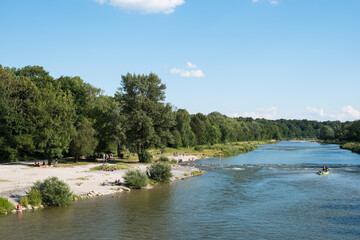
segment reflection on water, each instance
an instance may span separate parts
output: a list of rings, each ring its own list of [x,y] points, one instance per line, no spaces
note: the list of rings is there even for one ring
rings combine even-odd
[[[8,216],[0,217],[0,236],[5,239],[184,239],[321,239],[353,239],[358,237],[360,233],[360,156],[340,149],[335,145],[323,145],[312,143],[296,143],[282,142],[278,144],[262,146],[250,153],[224,159],[205,159],[198,162],[198,166],[208,172],[207,174],[166,185],[160,185],[150,190],[144,190],[76,202],[68,208],[52,208]],[[331,172],[330,176],[320,176],[315,174],[323,165],[329,166]]]

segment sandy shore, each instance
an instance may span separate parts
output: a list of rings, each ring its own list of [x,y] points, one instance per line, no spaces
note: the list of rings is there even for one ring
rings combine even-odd
[[[107,171],[90,171],[91,168],[97,166],[102,165],[101,163],[69,167],[32,167],[28,165],[31,163],[19,163],[15,164],[0,164],[0,196],[7,198],[15,204],[21,196],[25,196],[27,191],[30,189],[37,180],[43,180],[49,177],[55,176],[69,184],[71,191],[78,195],[94,192],[102,195],[115,193],[119,191],[117,187],[112,184],[117,180],[124,181],[123,177],[127,170],[121,169],[115,172]],[[172,180],[180,179],[191,174],[192,171],[199,170],[192,166],[187,166],[173,165],[172,170],[173,176]],[[148,165],[144,164],[134,164],[131,169],[138,169],[145,171]],[[187,161],[198,158],[196,156],[182,156],[183,161]]]

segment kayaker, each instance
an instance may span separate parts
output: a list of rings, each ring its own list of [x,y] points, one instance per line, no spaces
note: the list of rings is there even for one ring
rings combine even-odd
[[[323,172],[327,172],[328,169],[324,164],[323,168]]]

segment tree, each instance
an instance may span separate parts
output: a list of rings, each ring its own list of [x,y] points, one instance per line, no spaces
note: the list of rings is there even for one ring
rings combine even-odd
[[[190,123],[191,121],[191,117],[189,113],[184,109],[178,109],[175,114],[176,118],[176,122],[175,129],[179,131],[181,135],[182,142],[184,147],[193,146],[195,142],[195,135],[192,130],[191,127]]]
[[[29,155],[33,155],[35,151],[34,141],[33,137],[36,130],[36,123],[33,116],[36,105],[35,102],[39,95],[39,92],[35,84],[25,77],[18,77],[8,68],[3,68],[0,64],[0,147],[0,157],[2,160],[11,161],[19,160],[21,158],[25,158]]]
[[[334,130],[329,126],[326,125],[324,126],[320,129],[319,138],[325,140],[335,139],[334,138]]]
[[[78,119],[82,119],[84,117],[89,117],[90,112],[95,106],[96,101],[101,92],[101,89],[93,87],[90,83],[86,83],[79,77],[74,77],[62,76],[57,80],[61,87],[61,90],[66,93],[70,91],[76,111],[76,115]]]
[[[70,144],[70,152],[73,156],[74,158],[74,162],[78,161],[79,156],[83,155],[88,156],[93,154],[95,149],[97,145],[97,140],[95,137],[95,130],[92,126],[92,124],[88,119],[84,118],[76,124],[76,131],[74,135]]]
[[[178,130],[174,130],[173,132],[172,130],[173,138],[174,140],[172,145],[174,148],[178,148],[182,146],[182,141],[180,132]]]
[[[40,89],[40,92],[33,115],[34,120],[36,123],[35,142],[37,151],[50,159],[57,156],[63,156],[63,152],[67,152],[75,129],[74,127],[75,119],[75,111],[71,97],[71,94],[64,93],[59,87],[48,84],[46,88]]]
[[[39,88],[45,88],[49,85],[47,84],[51,84],[53,85],[55,83],[53,77],[51,77],[47,71],[45,71],[43,67],[39,66],[27,66],[22,68],[13,70],[17,77],[24,77],[29,79]]]
[[[123,110],[126,126],[125,134],[127,142],[127,147],[133,152],[137,153],[140,162],[143,162],[143,156],[148,148],[152,146],[159,147],[163,147],[167,145],[172,138],[172,134],[170,133],[170,129],[174,123],[171,105],[162,103],[165,98],[165,86],[158,77],[156,74],[151,73],[148,75],[134,75],[128,74],[122,77],[122,81],[121,86],[118,90],[116,96]]]

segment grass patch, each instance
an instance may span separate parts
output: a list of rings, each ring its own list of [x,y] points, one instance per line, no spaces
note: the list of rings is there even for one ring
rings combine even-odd
[[[340,148],[350,150],[353,152],[358,153],[360,154],[360,143],[358,142],[350,142],[340,145]]]
[[[23,196],[25,197],[21,197],[19,201],[20,204],[25,207],[28,205],[29,205],[29,201],[27,196]]]
[[[0,182],[9,182],[9,180],[1,180],[0,178]]]
[[[84,183],[82,182],[78,182],[80,183],[75,183],[75,185],[80,186]]]
[[[88,176],[84,177],[79,177],[74,180],[89,180]]]
[[[79,199],[79,196],[75,194],[72,195],[72,200],[75,201],[75,200]]]
[[[255,150],[259,145],[272,144],[277,143],[268,139],[263,141],[251,141],[235,142],[224,144],[204,145],[200,145],[188,148],[180,148],[176,149],[172,148],[166,148],[163,153],[159,158],[163,156],[167,157],[174,156],[174,154],[183,155],[194,155],[206,157],[219,157],[220,152],[222,157],[234,156],[240,154],[249,152]],[[151,152],[159,152],[159,150],[152,150]]]
[[[192,173],[190,174],[194,176],[203,174],[203,171],[199,170],[197,171],[190,172]]]
[[[115,165],[101,165],[91,168],[90,167],[90,171],[102,171],[107,169],[112,170],[110,169],[114,169],[116,168],[117,170],[122,169],[129,169],[132,167],[125,163],[119,163]]]
[[[14,209],[15,209],[15,206],[7,199],[3,197],[0,197],[0,214],[9,213]]]

